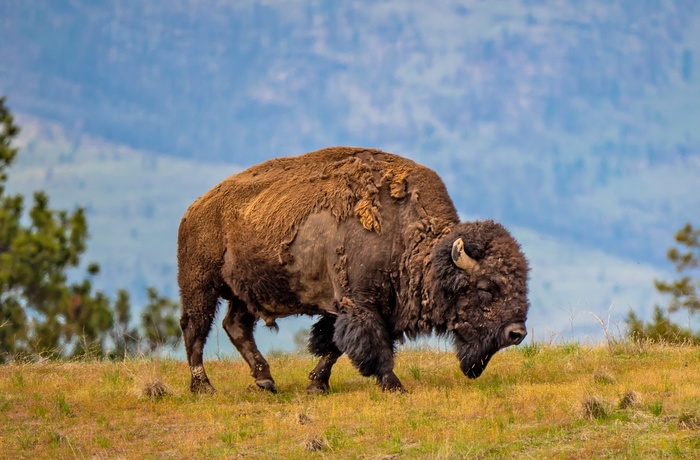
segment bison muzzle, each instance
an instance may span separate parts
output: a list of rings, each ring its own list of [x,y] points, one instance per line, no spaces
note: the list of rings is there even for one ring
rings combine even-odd
[[[320,316],[310,331],[309,351],[321,359],[311,373],[307,392],[327,392],[332,366],[345,353],[363,376],[374,376],[384,390],[404,391],[393,369],[396,343],[430,333],[453,336],[461,370],[471,379],[479,376],[497,350],[520,343],[527,333],[525,323],[528,309],[527,288],[528,264],[517,242],[502,225],[489,220],[460,223],[444,184],[432,170],[399,156],[372,149],[334,147],[294,157],[273,159],[227,178],[191,205],[181,220],[178,239],[178,280],[182,303],[181,327],[191,372],[192,392],[214,391],[203,367],[203,349],[221,298],[229,304],[222,326],[247,364],[258,387],[274,392],[276,388],[269,366],[255,344],[253,333],[258,319],[275,328],[275,319],[300,314]]]

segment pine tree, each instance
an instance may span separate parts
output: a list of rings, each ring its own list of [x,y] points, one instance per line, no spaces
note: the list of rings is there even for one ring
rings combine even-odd
[[[100,270],[95,263],[87,267],[87,277],[81,281],[70,283],[67,276],[67,270],[79,268],[81,255],[85,251],[88,231],[84,209],[78,208],[72,212],[50,209],[48,196],[42,191],[35,192],[25,220],[24,196],[6,194],[7,172],[19,151],[11,145],[19,131],[3,97],[0,101],[0,322],[3,326],[0,332],[0,355],[25,353],[58,356],[65,353],[78,354],[103,348],[107,332],[113,324],[109,301],[102,293],[93,293],[91,280]]]
[[[17,149],[11,146],[11,140],[19,134],[19,129],[15,124],[12,116],[5,106],[5,100],[3,96],[0,100],[0,346],[0,350],[7,350],[16,343],[25,343],[27,339],[27,319],[21,304],[16,297],[3,294],[11,289],[13,285],[10,270],[11,254],[9,254],[11,244],[18,232],[18,224],[22,211],[22,200],[18,197],[5,197],[5,185],[7,178],[7,170],[11,165],[17,153]]]
[[[669,314],[686,310],[690,319],[700,312],[700,238],[700,229],[696,229],[688,223],[675,234],[676,246],[671,247],[667,253],[667,257],[675,266],[677,273],[684,275],[679,278],[671,281],[655,280],[655,287],[660,293],[672,296],[665,313],[657,304],[651,323],[645,323],[631,310],[626,320],[630,335],[636,338],[645,338],[670,342],[693,342],[700,343],[700,332],[695,333],[690,327],[686,328],[672,322]]]
[[[700,273],[698,269],[700,265],[700,228],[695,229],[689,222],[674,235],[677,247],[673,247],[668,250],[667,257],[675,266],[677,272],[686,274],[676,280],[668,282],[656,280],[655,285],[658,291],[672,296],[668,309],[671,313],[681,310],[687,310],[691,316],[700,312]]]
[[[139,347],[141,340],[141,335],[139,329],[131,325],[131,310],[130,297],[127,291],[122,289],[117,292],[117,298],[114,305],[115,320],[115,324],[110,334],[113,346],[110,355],[111,359],[123,359],[129,356],[134,356],[140,352]]]
[[[143,337],[150,352],[154,352],[164,347],[171,347],[178,343],[181,336],[181,331],[178,319],[178,315],[180,308],[179,304],[165,297],[159,295],[158,291],[152,287],[147,288],[148,303],[142,312],[141,320]]]
[[[84,209],[79,207],[72,212],[50,209],[48,195],[41,191],[34,193],[32,205],[25,214],[24,196],[6,194],[7,172],[19,151],[12,146],[12,141],[20,132],[2,96],[0,100],[0,364],[8,357],[25,354],[31,356],[60,357],[90,354],[102,357],[110,344],[113,348],[112,357],[122,358],[138,353],[143,342],[150,351],[176,344],[181,334],[177,317],[179,307],[177,303],[159,295],[155,288],[148,288],[149,303],[145,309],[140,330],[131,325],[131,307],[128,292],[120,290],[114,303],[103,292],[93,290],[93,280],[101,268],[95,263],[88,264],[83,278],[76,281],[68,278],[68,271],[80,273],[81,258],[86,248],[88,227]]]

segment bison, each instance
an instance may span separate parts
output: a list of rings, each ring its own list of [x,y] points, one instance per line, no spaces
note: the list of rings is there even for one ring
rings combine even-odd
[[[267,362],[256,346],[253,331],[260,318],[270,327],[276,327],[275,319],[300,314],[321,316],[310,330],[309,351],[321,359],[309,376],[308,393],[326,393],[333,364],[345,353],[362,375],[375,377],[383,390],[405,391],[393,370],[396,343],[425,334],[452,335],[463,374],[473,379],[479,376],[497,350],[520,343],[526,334],[528,264],[517,242],[502,225],[490,220],[460,223],[452,201],[440,177],[430,169],[397,155],[366,148],[332,147],[298,156],[273,159],[231,176],[194,202],[183,215],[178,234],[178,280],[182,304],[181,326],[191,374],[191,392],[214,392],[203,366],[203,351],[220,299],[228,301],[228,311],[223,321],[224,329],[250,369],[257,386],[276,393],[276,387]]]

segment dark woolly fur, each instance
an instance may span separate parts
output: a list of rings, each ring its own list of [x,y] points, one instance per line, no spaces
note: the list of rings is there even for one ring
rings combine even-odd
[[[517,243],[502,225],[488,220],[478,222],[458,224],[453,229],[452,238],[442,241],[436,246],[434,260],[427,276],[426,290],[432,293],[432,310],[436,332],[453,331],[462,370],[470,370],[477,376],[482,372],[491,357],[501,348],[505,347],[503,330],[508,324],[525,322],[528,308],[527,291],[528,264]],[[465,243],[465,252],[479,263],[479,268],[470,273],[456,268],[451,257],[451,240],[460,237]],[[465,303],[463,308],[453,308],[461,302]]]
[[[347,355],[363,376],[370,376],[375,375],[380,378],[393,370],[394,343],[382,319],[377,312],[358,308],[345,298],[344,304],[340,314],[335,324],[335,332],[333,338],[339,349]]]
[[[339,352],[339,351],[333,340],[336,318],[335,316],[323,316],[311,327],[308,345],[308,349],[310,353],[316,356],[321,357],[330,353]]]
[[[491,221],[459,223],[457,213],[442,181],[433,171],[407,159],[378,150],[344,147],[335,147],[295,157],[274,159],[229,177],[191,205],[183,217],[178,236],[178,276],[183,308],[181,324],[192,375],[192,391],[213,391],[202,365],[202,352],[220,297],[230,301],[224,327],[261,388],[276,391],[269,367],[254,343],[253,326],[260,317],[273,326],[275,318],[299,314],[322,315],[311,330],[308,350],[322,359],[311,374],[310,391],[327,391],[330,371],[337,358],[344,352],[363,375],[375,375],[386,390],[402,390],[401,384],[393,372],[395,342],[433,332],[453,334],[462,369],[470,378],[479,375],[494,352],[523,338],[527,311],[527,263],[517,243],[502,226]],[[470,269],[458,268],[452,257],[452,245],[460,237],[473,264]]]

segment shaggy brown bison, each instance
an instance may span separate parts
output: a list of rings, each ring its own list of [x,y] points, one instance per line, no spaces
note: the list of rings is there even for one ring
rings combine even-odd
[[[321,315],[310,331],[309,350],[320,359],[310,376],[309,392],[327,392],[332,366],[344,352],[364,376],[375,376],[384,390],[404,390],[393,370],[395,343],[426,333],[452,334],[461,369],[471,379],[479,376],[498,349],[520,343],[526,334],[528,264],[518,244],[501,225],[490,220],[460,223],[452,202],[441,179],[432,170],[396,155],[373,149],[334,147],[298,156],[270,160],[227,178],[191,205],[180,222],[178,244],[178,279],[182,303],[181,327],[191,372],[191,391],[214,391],[203,367],[203,349],[221,297],[229,302],[223,327],[249,367],[257,386],[275,392],[276,388],[268,364],[255,344],[253,333],[256,322],[262,318],[268,326],[276,327],[275,319],[297,314]]]

